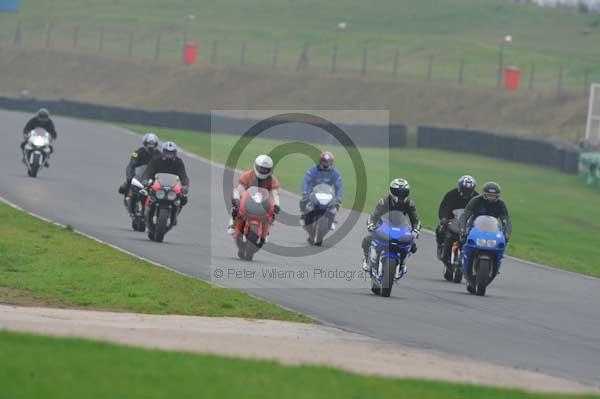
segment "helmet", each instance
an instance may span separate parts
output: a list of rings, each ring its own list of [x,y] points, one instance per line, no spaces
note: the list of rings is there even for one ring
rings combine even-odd
[[[143,140],[143,145],[145,149],[149,151],[157,148],[159,143],[158,137],[154,134],[152,133],[148,133],[144,135]]]
[[[458,190],[460,195],[464,197],[471,197],[475,189],[477,183],[476,180],[472,176],[468,175],[463,175],[458,181]]]
[[[409,196],[410,192],[410,186],[407,180],[400,178],[398,178],[393,180],[390,184],[389,188],[391,199],[392,197],[393,202],[398,203],[405,200]]]
[[[493,182],[487,182],[483,187],[483,196],[484,200],[489,201],[495,202],[496,201],[500,198],[501,193],[501,189],[499,185],[497,183]]]
[[[163,159],[166,159],[171,160],[175,158],[177,154],[178,149],[174,142],[168,141],[162,144],[162,149]]]
[[[254,171],[256,175],[259,179],[265,179],[270,176],[271,176],[273,169],[274,164],[272,158],[267,155],[259,155],[256,159],[254,165]]]
[[[38,110],[37,115],[37,116],[39,119],[44,121],[49,119],[50,117],[49,111],[46,108],[42,108]]]
[[[332,167],[335,160],[335,156],[331,152],[325,151],[320,154],[319,164],[322,170],[328,170]]]

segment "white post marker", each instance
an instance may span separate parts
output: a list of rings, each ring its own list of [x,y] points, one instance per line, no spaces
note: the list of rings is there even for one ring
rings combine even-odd
[[[595,83],[591,85],[588,109],[588,114],[585,139],[592,143],[600,143],[600,84]]]

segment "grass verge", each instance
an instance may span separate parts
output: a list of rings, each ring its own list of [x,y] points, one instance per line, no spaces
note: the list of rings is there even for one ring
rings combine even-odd
[[[600,277],[600,248],[597,243],[600,226],[600,210],[598,206],[598,192],[583,185],[579,178],[551,170],[476,156],[449,152],[417,149],[394,149],[390,151],[371,148],[360,148],[360,154],[366,165],[368,190],[365,211],[370,212],[376,201],[386,192],[390,177],[403,176],[411,182],[412,192],[425,226],[433,230],[437,223],[437,212],[440,200],[447,191],[454,186],[461,175],[470,174],[475,176],[481,184],[490,179],[501,183],[513,222],[513,234],[508,254],[524,259],[554,266],[589,275]],[[172,140],[191,152],[218,162],[224,162],[238,138],[226,135],[215,135],[211,138],[209,134],[152,128],[162,140]],[[285,189],[298,193],[304,172],[313,162],[305,156],[289,154],[277,165],[276,174]],[[341,147],[324,146],[336,154],[336,166],[344,178],[347,192],[344,205],[349,207],[354,199],[356,181],[350,158]],[[284,142],[273,140],[257,139],[249,144],[241,158],[238,167],[243,169],[251,166],[255,156],[260,153],[267,153]],[[135,131],[142,132],[150,129],[137,126],[129,126]]]
[[[82,340],[49,338],[30,335],[0,332],[0,384],[3,398],[114,398],[118,397],[137,398],[191,397],[228,398],[361,398],[370,397],[404,399],[460,399],[495,399],[592,398],[592,396],[550,395],[527,393],[521,391],[406,379],[390,379],[362,376],[330,368],[306,366],[287,367],[273,362],[233,359],[214,356],[140,349]]]
[[[0,302],[24,305],[40,305],[88,308],[158,314],[169,314],[240,317],[310,322],[306,317],[283,309],[275,304],[255,299],[243,293],[222,288],[160,268],[78,234],[67,228],[63,228],[40,220],[0,202],[0,238]]]

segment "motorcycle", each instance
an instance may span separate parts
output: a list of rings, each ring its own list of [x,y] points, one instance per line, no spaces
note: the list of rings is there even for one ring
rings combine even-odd
[[[402,212],[392,211],[383,217],[380,224],[373,232],[369,254],[369,273],[371,277],[371,290],[375,295],[379,295],[383,297],[389,297],[391,293],[393,285],[401,279],[406,272],[405,263],[411,254],[411,249],[416,238],[412,231],[411,224],[407,218]]]
[[[163,242],[165,234],[177,224],[177,216],[180,210],[183,190],[179,177],[177,175],[165,173],[157,173],[153,182],[147,195],[145,206],[146,210],[146,216],[145,220],[148,230],[148,236],[150,240],[158,242]],[[142,195],[146,193],[142,192]]]
[[[243,193],[240,200],[240,206],[236,228],[236,234],[235,239],[238,250],[238,256],[242,259],[249,261],[253,259],[254,254],[263,246],[267,239],[275,211],[273,199],[269,191],[265,189],[253,186]]]
[[[337,213],[335,191],[333,187],[327,184],[322,183],[315,186],[310,194],[309,199],[304,208],[304,217],[303,222],[304,228],[308,234],[308,241],[317,246],[321,246],[325,236],[331,230]]]
[[[144,186],[141,182],[143,174],[146,168],[146,165],[136,167],[135,176],[132,180],[127,194],[124,197],[124,204],[126,209],[132,220],[132,227],[134,231],[145,232],[146,228],[145,215],[145,200],[146,198],[143,194]]]
[[[28,176],[35,178],[40,170],[45,164],[48,159],[51,152],[50,144],[51,140],[50,134],[45,130],[41,128],[36,128],[30,132],[26,143],[23,150],[23,156],[28,172]]]
[[[452,244],[450,258],[443,259],[444,264],[443,267],[444,278],[448,281],[453,281],[456,283],[461,283],[463,277],[461,261],[461,251],[459,242],[460,232],[460,228],[459,224],[460,218],[464,212],[464,209],[457,209],[453,211],[454,217],[448,223],[446,231],[446,234],[450,236],[452,240]]]
[[[468,284],[467,288],[470,293],[480,296],[484,296],[488,285],[492,282],[499,272],[506,245],[506,241],[502,227],[496,218],[489,216],[479,216],[475,220],[472,228],[462,249],[462,270]]]

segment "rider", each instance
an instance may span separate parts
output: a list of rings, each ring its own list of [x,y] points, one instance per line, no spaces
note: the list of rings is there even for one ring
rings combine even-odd
[[[28,121],[23,130],[23,141],[20,146],[23,152],[25,146],[27,142],[31,131],[37,128],[42,128],[49,133],[51,137],[50,148],[50,153],[54,152],[53,151],[53,145],[57,138],[57,133],[53,122],[50,118],[50,115],[48,110],[44,108],[41,108],[34,117],[33,117]],[[49,155],[46,159],[45,167],[49,167]],[[23,161],[25,161],[25,154],[23,154]]]
[[[501,194],[501,188],[496,182],[488,182],[483,187],[482,194],[471,199],[467,205],[460,221],[461,231],[461,243],[465,241],[469,231],[475,218],[483,215],[492,216],[500,220],[504,228],[504,233],[507,244],[512,231],[512,226],[506,203],[500,198]]]
[[[228,234],[233,235],[236,231],[236,225],[240,204],[241,194],[250,187],[254,186],[268,190],[272,195],[274,203],[274,211],[276,215],[280,212],[279,183],[277,179],[273,174],[274,162],[268,155],[259,155],[255,160],[253,169],[246,171],[239,176],[238,186],[233,190],[231,214],[227,230]]]
[[[453,211],[457,209],[464,209],[470,200],[479,194],[475,190],[477,184],[475,178],[469,175],[464,175],[458,181],[458,187],[451,190],[446,194],[440,204],[438,214],[440,222],[436,230],[437,252],[439,260],[444,259],[449,253],[452,243],[448,240],[447,233],[448,222],[454,218]]]
[[[119,194],[127,194],[131,182],[135,174],[135,168],[146,165],[152,160],[161,156],[160,150],[158,149],[159,141],[158,137],[152,133],[146,133],[143,138],[143,146],[131,153],[130,161],[126,168],[126,181],[120,185],[118,190]]]
[[[367,227],[369,234],[363,239],[362,246],[364,254],[362,269],[368,272],[368,255],[371,244],[372,237],[372,233],[378,226],[383,215],[393,211],[400,211],[409,217],[414,235],[418,235],[421,229],[421,224],[415,204],[409,196],[410,192],[410,185],[405,179],[397,178],[390,183],[389,190],[389,195],[380,199],[375,208],[368,218],[367,223]],[[416,253],[418,247],[413,243],[411,250],[412,253]],[[406,271],[406,267],[404,264],[402,270],[397,270],[403,275]]]
[[[304,221],[306,215],[305,208],[309,201],[310,194],[315,186],[319,184],[326,184],[335,186],[336,198],[336,209],[339,209],[341,205],[344,193],[344,186],[340,174],[333,167],[335,157],[331,152],[325,151],[320,154],[319,163],[313,167],[309,168],[305,174],[302,187],[302,197],[299,204],[301,213],[301,220]],[[335,221],[332,227],[332,229],[335,229]]]
[[[190,183],[183,160],[176,155],[178,150],[176,144],[170,141],[168,141],[162,144],[162,156],[151,160],[145,170],[143,175],[142,180],[148,186],[157,173],[167,173],[176,175],[179,177],[182,188],[182,194],[180,211],[183,206],[187,204],[187,197]]]

